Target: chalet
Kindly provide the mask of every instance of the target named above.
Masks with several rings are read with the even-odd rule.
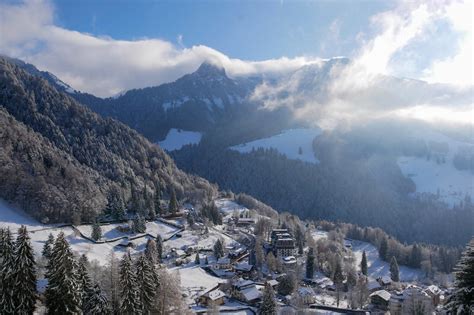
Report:
[[[378,282],[379,282],[381,286],[386,287],[390,286],[392,282],[391,278],[388,276],[385,276],[378,278]]]
[[[225,270],[233,268],[231,263],[230,258],[226,257],[222,257],[218,259],[218,260],[214,265],[214,269]]]
[[[272,280],[268,280],[266,283],[270,285],[274,290],[276,290],[279,283],[277,280],[273,279]]]
[[[226,295],[225,294],[224,292],[216,288],[212,288],[206,291],[198,297],[198,303],[202,305],[208,305],[212,303],[212,304],[217,305],[221,305],[225,303],[224,299]]]
[[[239,263],[234,266],[234,269],[236,273],[243,275],[247,275],[251,273],[253,269],[254,266],[246,262],[242,262],[244,263]]]
[[[291,256],[296,253],[296,242],[292,235],[289,233],[288,229],[273,229],[271,235],[271,243],[275,256],[280,257]]]
[[[312,288],[310,287],[300,287],[297,291],[297,295],[300,300],[305,304],[312,304],[316,302],[316,295]]]
[[[238,218],[236,221],[236,225],[239,227],[246,227],[255,225],[256,221],[254,218]]]
[[[441,297],[443,296],[443,292],[438,286],[434,285],[429,285],[424,291],[425,293],[429,295],[432,299],[433,304],[435,307],[439,305],[442,301]]]
[[[250,280],[239,279],[239,280],[232,284],[231,289],[231,296],[239,300],[250,304],[254,304],[260,301],[262,294],[257,288],[256,283]]]
[[[391,298],[389,307],[392,314],[402,314],[409,313],[415,306],[420,305],[424,309],[426,314],[430,314],[434,311],[434,307],[433,300],[427,292],[421,288],[415,285],[410,285],[402,292],[398,292]]]
[[[391,295],[388,291],[384,290],[379,290],[374,292],[368,297],[370,297],[371,303],[376,309],[383,310],[388,310],[391,297]]]

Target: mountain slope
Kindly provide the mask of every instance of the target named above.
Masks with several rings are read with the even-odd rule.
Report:
[[[112,119],[104,119],[79,104],[68,95],[59,92],[45,80],[32,75],[4,58],[0,58],[0,104],[2,119],[5,123],[2,127],[1,168],[2,186],[0,197],[17,204],[36,218],[54,221],[70,220],[74,214],[85,220],[91,220],[91,214],[97,214],[106,206],[106,197],[111,188],[115,188],[119,190],[124,201],[129,199],[132,191],[142,191],[146,184],[148,190],[152,191],[158,182],[166,194],[173,189],[177,192],[178,197],[201,201],[215,193],[216,189],[203,179],[187,175],[176,167],[172,159],[157,146],[150,143],[135,131]],[[44,180],[37,180],[38,173]],[[78,191],[77,197],[73,191]]]

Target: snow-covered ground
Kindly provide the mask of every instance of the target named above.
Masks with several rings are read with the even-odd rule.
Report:
[[[218,238],[222,238],[224,241],[226,246],[237,243],[234,240],[222,233],[221,233],[215,229],[210,229],[208,235],[201,235],[189,230],[186,230],[180,233],[181,237],[174,237],[169,240],[165,243],[165,247],[181,249],[185,246],[196,247],[200,249],[207,249],[212,250],[213,247]]]
[[[467,194],[474,198],[474,174],[466,170],[461,171],[455,168],[453,164],[453,156],[460,150],[467,148],[472,148],[473,144],[456,140],[438,132],[428,131],[417,136],[417,138],[424,140],[428,146],[438,146],[443,147],[448,150],[441,153],[445,160],[445,163],[437,163],[436,150],[428,161],[426,157],[401,156],[397,161],[402,173],[413,180],[416,185],[417,192],[422,193],[440,194],[440,199],[451,205],[459,204]]]
[[[36,256],[40,258],[44,244],[51,232],[55,238],[60,232],[64,232],[66,238],[70,244],[73,251],[79,255],[86,254],[91,261],[96,260],[101,264],[106,264],[112,251],[120,258],[126,250],[122,247],[116,246],[124,240],[119,240],[109,243],[103,243],[97,244],[83,238],[71,227],[58,227],[58,225],[45,225],[38,222],[21,211],[0,200],[0,228],[9,228],[14,234],[21,225],[26,226],[30,234],[32,245]],[[160,222],[147,222],[147,233],[154,236],[158,233],[164,238],[171,236],[177,229]],[[105,239],[111,239],[127,235],[116,230],[117,224],[104,225],[102,229]],[[131,253],[134,254],[144,250],[148,237],[143,237],[132,241],[136,245],[135,249],[131,249]],[[90,235],[91,230],[91,226],[81,225],[79,230],[86,235]]]
[[[218,285],[218,284],[227,281],[211,275],[204,270],[200,267],[191,262],[186,266],[170,268],[170,272],[175,272],[180,276],[181,286],[187,295],[187,304],[193,304],[198,296],[208,289],[212,288]]]
[[[244,153],[250,152],[254,149],[263,148],[273,148],[277,150],[288,158],[291,159],[296,159],[312,163],[319,163],[319,160],[315,156],[312,146],[313,140],[322,133],[321,129],[314,128],[310,129],[300,128],[302,129],[292,129],[286,130],[279,134],[271,137],[260,139],[231,147],[231,149]],[[300,147],[302,152],[300,153]]]
[[[352,246],[352,251],[356,259],[356,267],[360,266],[362,258],[363,251],[367,252],[366,253],[368,265],[368,276],[375,278],[386,276],[390,276],[390,264],[380,259],[378,249],[370,243],[354,240],[348,240],[344,241]],[[400,281],[411,281],[421,279],[425,278],[422,270],[400,265],[399,267],[400,277]],[[312,233],[313,237],[316,241],[320,239],[327,238],[327,232],[318,230]]]
[[[181,130],[172,128],[174,129],[170,129],[165,139],[159,142],[160,147],[168,151],[179,150],[184,146],[188,144],[197,144],[201,141],[202,134],[198,132],[188,131]]]
[[[214,200],[216,205],[219,210],[227,215],[229,214],[233,214],[235,210],[239,212],[239,213],[244,212],[249,210],[249,209],[229,199],[225,198],[221,198],[221,199]]]
[[[352,246],[352,250],[356,258],[357,266],[359,266],[362,259],[363,251],[365,250],[367,258],[368,264],[368,273],[370,277],[375,278],[386,276],[390,276],[390,264],[380,259],[378,251],[376,247],[369,243],[358,241],[350,241]],[[424,274],[422,270],[400,265],[399,268],[400,281],[409,281],[420,280],[424,278]]]

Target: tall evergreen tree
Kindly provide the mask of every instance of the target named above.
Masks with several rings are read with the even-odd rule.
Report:
[[[15,314],[15,309],[14,297],[15,285],[14,269],[15,259],[14,246],[10,230],[8,228],[4,231],[2,241],[2,263],[0,267],[0,314]]]
[[[77,274],[78,266],[75,260],[72,252],[63,232],[61,232],[56,239],[48,265],[47,272],[48,283],[45,294],[46,298],[46,304],[49,314],[71,314],[80,313],[81,309],[81,294]]]
[[[132,223],[133,225],[133,231],[136,233],[145,233],[146,231],[146,222],[143,216],[139,214],[137,214]]]
[[[173,189],[172,189],[170,194],[170,198],[168,210],[170,213],[175,214],[178,210],[178,204],[175,190]]]
[[[89,296],[84,306],[84,315],[106,315],[111,313],[109,303],[106,295],[103,293],[98,284],[95,284],[90,295]]]
[[[379,251],[379,255],[382,260],[387,261],[388,257],[387,258],[388,250],[388,242],[386,237],[383,237],[380,246]]]
[[[195,263],[196,265],[200,265],[200,256],[198,251],[195,256]]]
[[[42,254],[43,257],[49,260],[51,256],[52,248],[54,245],[54,237],[52,233],[50,233],[46,242],[45,243],[43,247]]]
[[[15,313],[20,314],[33,314],[35,307],[37,294],[36,289],[36,281],[34,253],[28,233],[25,226],[21,226],[18,232],[15,247],[15,251],[13,268],[14,282],[14,295]]]
[[[368,269],[367,258],[365,250],[364,250],[362,255],[361,266],[361,271],[363,275],[367,276],[368,274]]]
[[[333,280],[336,288],[336,303],[337,307],[339,307],[340,297],[340,293],[344,279],[344,276],[342,270],[341,262],[339,261],[337,261],[335,269],[334,274]]]
[[[314,275],[315,263],[314,264],[315,260],[314,249],[311,247],[308,252],[306,263],[306,278],[308,279],[312,279]]]
[[[156,240],[156,244],[157,254],[158,262],[162,262],[161,261],[163,254],[163,242],[162,238],[160,234],[157,234]]]
[[[150,262],[145,255],[141,255],[138,259],[136,263],[137,284],[138,288],[138,294],[142,308],[143,314],[148,314],[153,313],[154,300],[156,293],[156,274],[153,266]]]
[[[390,273],[392,281],[397,282],[401,281],[400,280],[399,275],[399,267],[396,259],[393,255],[390,264]]]
[[[162,210],[161,203],[161,188],[159,183],[158,182],[155,186],[154,203],[154,209],[155,213],[157,216],[161,216],[163,212]]]
[[[276,310],[277,306],[275,301],[275,297],[273,289],[269,284],[266,284],[265,288],[263,293],[262,302],[259,308],[259,314],[264,315],[272,315],[276,314]]]
[[[95,222],[92,227],[92,229],[91,238],[96,241],[100,240],[100,239],[102,236],[102,230],[98,222]]]
[[[77,275],[78,277],[79,288],[81,295],[82,301],[81,303],[83,311],[85,310],[85,306],[89,298],[92,293],[92,282],[89,275],[88,270],[89,263],[86,255],[84,254],[79,258]]]
[[[218,240],[216,241],[213,248],[214,256],[218,259],[224,256],[224,251],[222,241],[220,239],[216,239]]]
[[[455,269],[455,290],[453,295],[450,299],[448,306],[454,314],[474,314],[474,237],[467,246],[465,250],[462,254],[461,258]]]
[[[421,247],[417,244],[415,243],[412,247],[411,253],[410,256],[410,265],[415,268],[419,268],[421,267],[422,255],[422,251]]]
[[[140,303],[140,299],[138,293],[137,281],[136,276],[133,270],[132,261],[129,253],[124,255],[124,256],[121,262],[120,269],[120,279],[122,291],[121,294],[122,302],[121,300],[120,313],[123,314],[130,315],[137,314],[141,314],[142,308]]]
[[[158,259],[158,255],[157,248],[155,240],[151,239],[149,239],[146,244],[145,253],[146,257],[150,262],[153,265],[157,263]]]
[[[119,220],[124,220],[126,217],[126,212],[124,202],[121,196],[119,189],[115,187],[113,187],[110,191],[107,197],[107,201],[108,201],[106,209],[106,212],[111,215],[114,219]]]

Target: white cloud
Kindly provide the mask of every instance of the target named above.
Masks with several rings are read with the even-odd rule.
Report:
[[[425,70],[423,79],[432,82],[440,82],[459,85],[473,85],[473,43],[472,39],[473,21],[473,2],[466,0],[464,1],[455,1],[446,8],[445,17],[451,25],[454,31],[460,33],[456,54],[445,59],[441,60],[436,60],[432,63],[431,67]]]
[[[182,36],[178,38],[178,47],[167,41],[159,39],[143,39],[132,41],[118,40],[100,37],[65,29],[54,25],[54,7],[48,2],[37,0],[30,0],[18,5],[0,4],[0,20],[2,32],[0,39],[0,53],[23,59],[36,65],[42,70],[50,71],[78,90],[89,92],[99,96],[110,96],[127,89],[156,85],[174,80],[187,73],[194,71],[204,61],[214,62],[225,67],[229,75],[234,76],[257,74],[272,74],[283,73],[294,70],[306,64],[317,62],[317,58],[300,57],[296,58],[283,58],[260,61],[248,61],[231,58],[212,48],[200,45],[189,48],[182,47]]]
[[[395,9],[377,14],[371,18],[372,36],[362,33],[359,38],[365,38],[349,64],[317,69],[307,69],[281,81],[276,85],[265,84],[257,88],[253,96],[257,100],[262,100],[267,108],[290,107],[296,118],[312,122],[326,129],[338,127],[347,127],[374,119],[395,117],[408,117],[432,121],[448,121],[462,123],[474,123],[472,119],[474,90],[472,84],[463,87],[438,84],[429,84],[416,80],[398,79],[391,76],[395,69],[401,67],[393,57],[418,40],[426,40],[427,30],[437,21],[451,15],[454,20],[460,13],[449,13],[452,4],[437,2],[411,2],[401,2]],[[444,70],[452,77],[472,73],[468,66],[472,63],[459,62],[459,68]],[[459,27],[464,30],[469,19],[457,20]],[[315,74],[305,75],[306,70]],[[446,80],[431,80],[444,82]]]

